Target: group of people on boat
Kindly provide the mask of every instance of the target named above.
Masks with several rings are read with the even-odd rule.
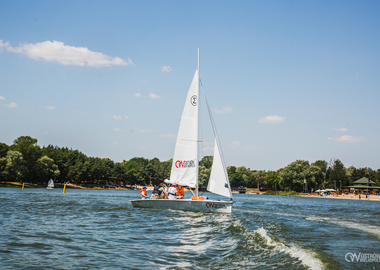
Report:
[[[154,187],[152,194],[150,197],[150,199],[184,199],[184,189],[180,184],[174,185],[173,183],[170,187],[166,187],[165,183],[160,183],[160,184]],[[145,185],[141,191],[140,190],[141,196],[141,198],[149,198],[147,194],[147,188]]]

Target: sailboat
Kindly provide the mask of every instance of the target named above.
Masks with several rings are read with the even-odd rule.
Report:
[[[161,199],[152,199],[146,200],[145,198],[131,201],[133,207],[140,208],[155,208],[194,211],[209,212],[231,213],[232,209],[233,201],[230,184],[219,140],[209,106],[205,96],[205,102],[207,106],[214,133],[215,142],[213,162],[210,177],[207,188],[208,191],[228,198],[230,200],[213,200],[198,196],[198,174],[199,158],[198,154],[199,142],[199,94],[200,83],[199,66],[199,48],[198,51],[198,67],[196,71],[187,95],[182,115],[176,143],[171,171],[170,180],[164,181],[171,184],[179,184],[182,186],[186,186],[195,190],[194,195],[189,199],[177,199],[173,200]]]
[[[47,189],[54,189],[54,183],[53,179],[50,179],[48,183]]]

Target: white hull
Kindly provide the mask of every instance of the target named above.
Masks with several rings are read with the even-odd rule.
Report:
[[[232,207],[233,201],[226,201],[204,200],[178,199],[177,200],[155,199],[140,199],[138,200],[132,200],[131,202],[133,207],[138,208],[154,208],[167,209],[180,210],[200,212],[207,212],[228,213],[232,213]]]
[[[47,189],[54,189],[54,187],[47,187]]]

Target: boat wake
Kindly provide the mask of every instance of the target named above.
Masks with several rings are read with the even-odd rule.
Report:
[[[286,244],[276,240],[268,234],[267,230],[263,226],[253,231],[248,230],[243,224],[241,220],[236,220],[226,229],[230,233],[229,237],[237,239],[239,242],[236,246],[235,252],[240,252],[246,262],[240,261],[240,266],[244,268],[248,266],[249,263],[252,268],[271,267],[275,267],[281,264],[283,268],[289,267],[294,268],[298,261],[301,266],[301,264],[309,269],[324,269],[324,264],[312,250],[305,249],[294,243]]]
[[[273,248],[273,250],[279,252],[287,254],[296,259],[300,261],[302,264],[310,269],[323,269],[323,263],[317,258],[315,253],[309,250],[304,249],[294,244],[288,246],[280,242],[274,240],[268,235],[266,230],[262,227],[254,231],[254,233],[258,234],[264,241],[266,245]]]
[[[377,236],[380,240],[380,226],[369,225],[362,223],[358,223],[356,222],[343,220],[334,218],[322,217],[308,217],[307,220],[311,220],[325,222],[332,224],[333,224],[351,229],[359,230]]]

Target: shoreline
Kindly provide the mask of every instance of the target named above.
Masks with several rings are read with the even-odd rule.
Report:
[[[299,197],[311,198],[330,199],[342,199],[349,200],[368,201],[380,201],[380,195],[369,195],[369,199],[366,199],[364,194],[360,197],[362,198],[360,200],[358,195],[350,195],[352,194],[346,195],[336,195],[338,196],[329,195],[324,197],[316,195],[308,195],[304,194],[306,195],[296,195]]]
[[[361,197],[359,200],[359,195],[351,195],[353,194],[345,195],[338,195],[336,196],[332,195],[328,195],[324,197],[317,195],[302,194],[294,195],[277,195],[265,194],[265,192],[259,192],[259,194],[256,192],[247,192],[244,194],[251,195],[256,195],[279,196],[288,196],[308,198],[331,199],[349,200],[368,201],[380,201],[380,195],[369,195],[369,199],[366,199],[364,194]],[[126,188],[127,187],[113,188],[108,188],[96,187],[92,188],[80,186],[73,184],[66,184],[67,188],[74,189],[85,189],[108,190],[110,189],[115,190],[138,190],[142,189],[142,186],[133,186]],[[13,188],[21,188],[23,183],[15,182],[9,182],[7,183],[0,183],[0,188],[6,187]],[[25,183],[25,188],[46,188],[46,186],[35,184],[29,183]],[[147,190],[153,190],[153,187],[147,185]],[[56,189],[62,189],[63,185],[59,185]],[[239,191],[232,191],[233,194],[239,194]],[[189,191],[187,188],[185,191]]]

